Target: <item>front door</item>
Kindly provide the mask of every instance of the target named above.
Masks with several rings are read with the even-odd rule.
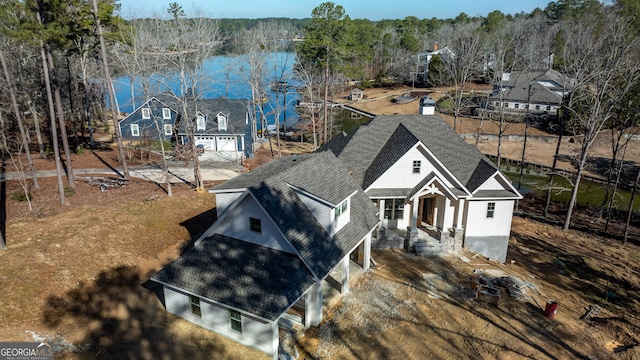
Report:
[[[422,207],[421,211],[422,215],[421,220],[424,223],[426,223],[433,226],[434,224],[435,202],[435,198],[431,197],[429,198],[423,198],[422,201]]]

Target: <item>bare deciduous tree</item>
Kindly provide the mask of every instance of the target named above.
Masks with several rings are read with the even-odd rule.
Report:
[[[596,19],[564,24],[567,38],[564,58],[566,62],[565,71],[576,83],[575,89],[568,95],[565,108],[569,115],[571,124],[576,134],[579,132],[580,148],[577,158],[577,172],[563,228],[567,230],[571,223],[571,218],[576,201],[579,185],[587,163],[589,150],[600,131],[613,115],[617,104],[625,97],[637,82],[640,75],[640,67],[635,57],[638,47],[638,38],[629,31],[630,24],[611,14],[605,14],[600,21]]]

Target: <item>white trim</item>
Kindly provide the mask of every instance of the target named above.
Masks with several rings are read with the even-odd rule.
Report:
[[[140,135],[140,133],[139,124],[130,124],[130,128],[131,136],[134,137],[139,137]]]
[[[166,120],[171,119],[171,109],[166,107],[163,107],[162,110],[162,118]]]
[[[513,185],[511,181],[500,171],[496,169],[496,172],[491,176],[487,178],[487,180],[496,176],[498,176],[502,179],[503,183],[507,185],[516,195],[517,193],[517,199],[522,199],[523,197],[519,192]],[[481,190],[482,185],[481,185],[470,195],[475,195],[478,191],[482,191]],[[513,199],[513,197],[504,197],[507,199]],[[479,199],[481,198],[477,198],[473,197],[473,199]],[[504,189],[504,186],[502,183],[503,187]]]
[[[445,173],[445,174],[442,175],[448,175],[448,177],[460,186],[460,188],[464,190],[468,195],[472,195],[470,191],[461,183],[459,179],[452,174],[446,166],[429,150],[427,146],[420,141],[418,141],[414,147],[419,151],[421,150],[417,147],[419,146],[423,146],[422,147],[435,161],[439,166],[440,168],[444,169]],[[425,159],[428,160],[430,159]]]
[[[151,111],[149,107],[145,107],[141,108],[141,115],[142,119],[150,119],[151,117]]]
[[[173,134],[173,126],[170,124],[164,124],[163,126],[164,130],[164,134],[165,136],[169,136]]]

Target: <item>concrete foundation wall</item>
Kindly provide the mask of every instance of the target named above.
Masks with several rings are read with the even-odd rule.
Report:
[[[508,247],[509,235],[505,236],[496,236],[474,237],[466,236],[464,242],[465,247],[480,254],[499,261],[503,264],[506,260]]]
[[[277,338],[278,334],[277,329],[277,323],[259,321],[242,314],[241,318],[242,324],[242,333],[230,328],[229,309],[216,304],[212,304],[200,299],[201,316],[192,314],[189,296],[175,289],[163,285],[166,307],[167,311],[202,327],[233,340],[244,345],[254,348],[271,356],[277,353]]]

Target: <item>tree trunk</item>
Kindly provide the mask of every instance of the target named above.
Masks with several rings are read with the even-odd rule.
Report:
[[[104,39],[98,12],[97,0],[92,0],[94,15],[96,22],[96,26],[99,38],[104,71],[108,89],[112,114],[112,120],[115,132],[115,134],[119,151],[119,159],[122,165],[124,178],[128,180],[130,176],[125,155],[120,128],[119,129],[115,101],[115,91],[113,91],[112,82],[110,75]]]
[[[28,103],[30,110],[31,114],[33,115],[34,127],[36,133],[39,149],[39,156],[42,160],[46,158],[45,149],[43,141],[43,139],[40,127],[40,122],[38,116],[37,110],[33,104],[31,100],[29,100]]]
[[[5,60],[3,51],[0,48],[0,61],[8,89],[9,89],[10,97],[13,109],[19,129],[24,148],[25,155],[26,155],[32,177],[33,184],[35,189],[40,189],[35,169],[30,152],[29,146],[29,142],[27,138],[21,114],[18,105],[15,93],[15,88],[11,80]]]
[[[42,64],[45,81],[49,111],[50,124],[51,136],[51,140],[54,156],[56,167],[56,172],[59,192],[60,202],[61,204],[65,204],[65,200],[64,185],[62,179],[62,169],[59,148],[55,117],[55,110],[54,106],[48,67],[43,43],[41,41],[40,48],[41,56],[42,60]],[[37,13],[38,20],[40,18],[39,12]]]
[[[48,45],[45,45],[46,53],[49,64],[50,78],[53,84],[53,91],[58,122],[60,129],[60,135],[65,153],[65,157],[67,180],[68,187],[75,188],[76,186],[75,175],[73,171],[72,164],[71,153],[68,140],[64,115],[64,109],[62,103],[60,92],[60,85],[56,73],[50,48]]]
[[[588,150],[587,142],[582,146],[581,153],[579,159],[578,169],[574,186],[568,206],[566,217],[563,227],[563,231],[568,230],[570,226],[572,214],[576,203],[578,194],[580,181],[585,167],[586,159],[586,154]]]
[[[564,123],[562,120],[560,128],[556,147],[553,159],[551,173],[549,174],[549,178],[546,195],[546,200],[544,209],[543,213],[543,217],[547,218],[550,205],[551,197],[551,189],[553,181],[554,175],[555,170],[556,172],[557,161],[561,145],[563,135],[564,131]]]
[[[640,169],[639,167],[638,171],[634,184],[628,206],[627,213],[627,217],[624,230],[623,243],[624,244],[626,245],[628,238],[628,232],[633,211],[633,205],[635,197],[637,191],[638,183],[640,180]]]
[[[323,140],[323,144],[327,142],[328,117],[328,99],[329,83],[328,85],[329,80],[330,68],[329,70],[328,58],[327,60],[327,64],[325,67],[324,90],[324,112],[323,117],[324,127]]]

